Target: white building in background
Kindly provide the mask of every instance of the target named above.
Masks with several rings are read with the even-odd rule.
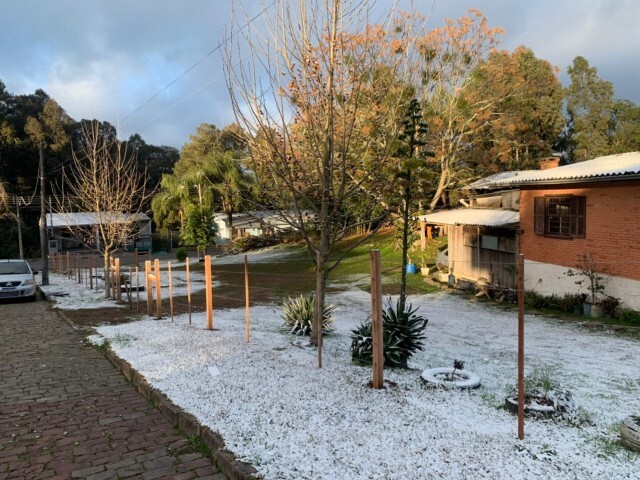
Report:
[[[244,213],[236,213],[232,214],[232,229],[229,224],[228,215],[225,213],[216,213],[214,219],[216,225],[218,230],[216,236],[216,242],[219,246],[230,242],[234,239],[249,236],[257,236],[275,233],[278,231],[288,230],[292,228],[290,224],[285,220],[280,212],[276,211],[249,211]],[[309,212],[303,212],[305,218],[311,220],[314,216]]]
[[[47,230],[49,241],[49,253],[55,253],[72,249],[85,247],[99,249],[100,241],[97,229],[101,222],[116,223],[135,222],[134,233],[127,238],[123,239],[122,246],[130,250],[137,248],[141,251],[151,250],[152,246],[151,236],[152,230],[150,217],[143,213],[131,214],[117,213],[73,212],[67,213],[47,213]],[[90,238],[84,237],[88,230],[95,230]]]

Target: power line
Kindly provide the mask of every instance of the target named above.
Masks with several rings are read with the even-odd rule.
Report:
[[[123,123],[134,114],[143,108],[174,84],[186,75],[207,58],[217,51],[230,40],[234,34],[230,35],[231,36],[226,37],[211,50],[164,87],[140,105],[134,110],[123,118],[120,122]],[[262,15],[272,6],[277,2],[275,0],[266,6],[257,14],[246,22],[237,32],[241,32],[255,20]]]

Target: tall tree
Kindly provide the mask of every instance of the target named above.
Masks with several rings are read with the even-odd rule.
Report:
[[[485,110],[477,117],[476,139],[467,157],[467,161],[478,166],[474,175],[484,175],[498,171],[536,168],[536,159],[552,154],[552,145],[556,142],[564,127],[563,103],[564,91],[556,75],[556,71],[549,62],[536,58],[532,49],[522,46],[512,51],[493,51],[472,73],[464,95],[470,103],[483,98],[495,98],[493,107]]]
[[[147,200],[144,175],[137,168],[135,156],[127,151],[104,130],[97,121],[82,123],[82,143],[74,147],[71,167],[65,170],[57,207],[59,213],[66,214],[68,228],[75,233],[81,230],[86,246],[97,247],[103,256],[105,284],[109,285],[109,257],[128,238],[135,235],[138,224],[138,216]],[[74,222],[72,213],[78,211],[90,212],[94,217],[94,225],[78,225]],[[105,297],[109,297],[109,289],[105,287]],[[94,246],[93,241],[98,238],[98,244]]]
[[[429,164],[427,159],[435,154],[426,148],[426,140],[428,136],[428,127],[423,118],[422,109],[417,99],[412,99],[407,107],[405,115],[402,121],[402,128],[398,140],[399,147],[396,153],[398,160],[393,171],[399,192],[398,199],[400,203],[401,230],[402,266],[399,305],[398,311],[404,312],[406,300],[406,268],[410,243],[410,227],[413,223],[411,218],[414,196],[419,187],[421,178],[428,174]]]
[[[428,207],[431,211],[440,203],[447,203],[447,191],[458,185],[469,173],[464,153],[480,138],[479,130],[484,123],[478,120],[496,108],[496,96],[468,98],[465,94],[472,74],[498,44],[502,29],[489,27],[487,20],[479,10],[470,10],[469,14],[456,20],[445,19],[445,27],[434,29],[414,44],[417,50],[410,80],[416,88],[418,97],[424,107],[424,113],[429,120],[430,136],[428,143],[435,149],[434,166],[437,172],[437,182],[431,194]]]
[[[610,153],[621,153],[640,150],[640,107],[628,100],[618,100],[614,102],[612,111],[610,127]]]
[[[614,104],[614,93],[612,83],[598,78],[596,67],[590,67],[589,63],[584,57],[578,56],[567,70],[572,84],[566,90],[567,110],[571,132],[571,156],[574,161],[582,161],[610,153],[610,149],[608,135],[611,116]]]
[[[397,118],[400,97],[396,91],[370,87],[377,78],[384,86],[384,76],[400,79],[400,68],[406,58],[402,51],[395,51],[390,41],[393,35],[410,35],[410,29],[398,29],[391,12],[377,25],[372,25],[367,17],[370,5],[365,1],[318,0],[293,2],[278,0],[265,17],[267,36],[251,28],[245,29],[239,42],[226,50],[226,71],[233,107],[240,124],[251,133],[253,166],[262,194],[280,210],[280,215],[303,236],[310,256],[316,265],[316,312],[312,332],[312,342],[321,334],[319,317],[324,308],[327,277],[341,260],[329,258],[336,243],[354,224],[345,212],[347,202],[355,197],[375,194],[375,189],[364,187],[365,183],[381,185],[382,164],[389,156],[391,143],[378,140],[380,148],[374,150],[377,158],[363,158],[355,154],[354,140],[365,138],[362,134],[375,116]],[[238,62],[246,48],[251,52],[250,61]],[[386,63],[386,72],[377,68],[383,59]],[[238,28],[245,20],[238,18],[235,24]],[[314,226],[320,231],[318,237],[313,234]],[[306,212],[311,212],[313,221],[309,222]],[[392,139],[394,131],[383,132]]]
[[[188,184],[183,180],[172,174],[165,174],[162,178],[159,191],[152,197],[151,206],[155,223],[162,230],[170,230],[178,226],[181,234],[184,230],[187,207],[193,203],[191,197]]]

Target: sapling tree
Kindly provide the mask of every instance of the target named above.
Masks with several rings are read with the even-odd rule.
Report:
[[[146,173],[138,170],[135,155],[122,147],[121,143],[103,132],[99,121],[82,121],[82,135],[79,145],[74,145],[71,166],[63,170],[63,175],[57,198],[57,209],[66,221],[67,228],[88,247],[95,248],[103,255],[105,285],[110,285],[109,258],[124,242],[138,234],[139,224],[139,216],[143,211],[150,194],[145,189]],[[88,212],[92,219],[91,225],[75,223],[73,212]],[[105,288],[105,297],[109,297],[109,288]]]
[[[370,1],[322,0],[292,2],[277,0],[264,17],[266,25],[262,31],[251,24],[237,37],[242,40],[227,49],[226,74],[234,110],[240,124],[250,133],[251,168],[255,172],[259,196],[302,236],[316,268],[316,312],[311,340],[316,343],[325,299],[327,277],[344,256],[330,257],[337,242],[353,229],[363,225],[375,225],[370,234],[388,217],[389,210],[370,211],[366,218],[353,219],[347,208],[356,201],[363,203],[376,198],[388,183],[383,167],[389,160],[397,130],[398,112],[406,95],[406,87],[398,82],[406,65],[406,45],[411,43],[411,22],[395,23],[392,10],[375,26],[368,18]],[[234,22],[238,28],[246,22],[243,17]],[[365,242],[365,237],[351,248]]]

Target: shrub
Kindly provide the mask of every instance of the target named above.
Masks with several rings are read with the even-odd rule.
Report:
[[[557,298],[557,305],[559,309],[565,312],[572,313],[578,310],[582,313],[582,306],[586,299],[586,294],[572,293],[567,293],[562,297]]]
[[[604,314],[608,317],[615,317],[619,306],[620,306],[620,299],[612,296],[607,295],[601,299],[600,304],[602,306]]]
[[[405,309],[401,312],[399,300],[394,307],[390,297],[383,311],[383,353],[385,366],[407,368],[407,361],[417,350],[423,350],[423,342],[426,337],[424,333],[428,320],[420,315],[416,315],[417,308],[413,309],[410,303],[405,304]],[[352,359],[356,362],[371,363],[373,354],[372,327],[372,321],[368,320],[353,331],[351,336],[352,340],[351,349]]]
[[[290,297],[283,302],[282,313],[282,317],[284,321],[283,327],[289,330],[289,334],[302,335],[310,335],[315,311],[315,299],[313,295],[301,295],[298,297]],[[335,305],[325,303],[322,324],[323,331],[328,332],[332,330],[331,325],[333,323],[332,314],[336,309]]]
[[[554,303],[557,299],[557,296],[553,295],[549,297],[543,295],[533,290],[528,290],[530,291],[525,291],[524,298],[525,305],[530,308],[540,309],[549,308],[553,307]]]
[[[617,313],[617,318],[621,321],[627,324],[640,326],[640,312],[627,308],[621,308]]]
[[[186,248],[182,247],[181,247],[176,250],[175,254],[176,258],[177,261],[181,262],[185,261],[188,255],[187,250]]]
[[[232,249],[239,252],[244,252],[268,247],[276,245],[280,243],[279,237],[275,235],[263,235],[259,236],[247,236],[234,240],[231,246]]]

